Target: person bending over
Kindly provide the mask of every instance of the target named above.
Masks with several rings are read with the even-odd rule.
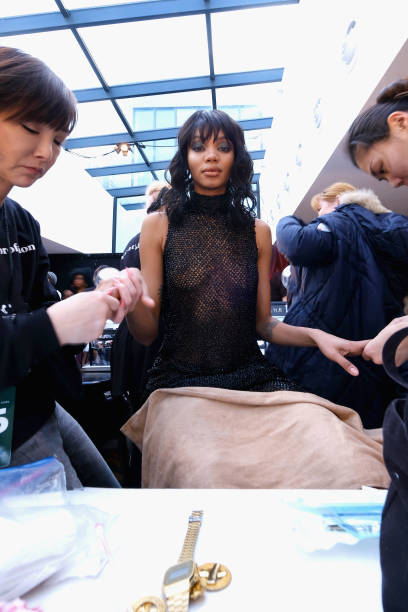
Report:
[[[384,440],[384,459],[392,480],[384,508],[382,518],[380,541],[380,554],[382,573],[382,591],[384,612],[405,612],[408,598],[408,406],[400,402],[395,402],[389,406],[385,415],[383,430]],[[348,134],[348,149],[351,160],[358,168],[380,180],[386,180],[394,187],[408,186],[408,79],[402,79],[392,83],[383,89],[374,105],[360,114],[353,123]],[[371,359],[378,364],[382,363],[382,350],[387,339],[408,326],[408,316],[403,316],[393,320],[371,341],[366,345],[363,355],[366,359]],[[397,366],[406,363],[408,359],[408,342],[405,337],[396,353]],[[400,239],[399,227],[394,227],[392,235],[395,239],[396,248],[408,250],[407,242]]]
[[[56,402],[68,389],[72,391],[81,384],[72,349],[65,346],[89,341],[100,335],[108,317],[119,323],[140,297],[149,305],[149,298],[144,295],[141,274],[134,270],[131,278],[125,272],[112,284],[91,292],[84,292],[62,301],[48,280],[48,258],[41,240],[39,224],[31,214],[8,196],[13,186],[28,187],[45,175],[56,161],[63,143],[76,122],[76,107],[73,95],[56,75],[41,61],[17,49],[0,46],[0,358],[0,400],[7,406],[5,415],[3,407],[0,436],[0,463],[2,467],[15,466],[54,455],[64,464],[68,489],[82,485],[97,486],[118,486],[117,482],[104,461],[78,424]]]

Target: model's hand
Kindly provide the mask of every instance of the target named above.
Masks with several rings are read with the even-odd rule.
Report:
[[[359,373],[358,368],[351,363],[345,356],[348,355],[352,355],[357,356],[362,354],[369,340],[355,341],[347,340],[319,330],[313,330],[313,338],[317,346],[324,355],[329,359],[337,363],[346,371],[353,376],[357,376]]]
[[[121,307],[118,299],[106,293],[99,291],[92,291],[88,292],[82,292],[75,295],[66,300],[54,304],[46,310],[50,319],[57,337],[61,345],[86,343],[100,336],[103,331],[107,319],[115,319]]]
[[[149,296],[145,282],[139,269],[135,268],[126,268],[110,279],[101,281],[96,290],[113,296],[119,300],[120,304],[115,316],[112,320],[115,322],[120,322],[128,312],[133,310],[137,302],[141,301],[147,308],[154,308],[154,302]]]
[[[408,316],[402,316],[393,320],[374,338],[368,342],[363,352],[363,359],[370,360],[377,364],[382,364],[382,353],[385,342],[397,331],[402,328],[406,328],[408,325]],[[395,360],[397,367],[404,363],[408,358],[408,342],[403,340],[397,350]]]

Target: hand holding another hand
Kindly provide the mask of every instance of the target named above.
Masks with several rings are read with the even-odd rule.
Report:
[[[53,304],[47,311],[58,339],[61,345],[70,344],[86,343],[100,336],[105,326],[107,318],[119,324],[128,312],[132,310],[140,300],[149,309],[154,308],[154,302],[148,295],[147,288],[140,271],[136,268],[130,268],[120,271],[115,277],[100,282],[94,291],[82,292],[75,295],[66,300]]]
[[[373,339],[368,342],[363,352],[363,359],[370,360],[377,364],[382,364],[382,353],[385,342],[396,332],[400,329],[408,327],[408,316],[403,316],[394,319],[382,330]],[[402,341],[396,353],[396,363],[397,367],[403,363],[408,359],[408,350],[407,341]]]
[[[357,356],[362,354],[369,340],[353,341],[344,339],[322,331],[320,330],[313,330],[313,337],[316,344],[322,353],[329,359],[337,363],[352,376],[357,376],[359,373],[358,369],[348,360],[346,359],[345,355],[352,355]]]
[[[100,336],[103,331],[107,319],[114,320],[120,308],[120,303],[117,298],[100,291],[80,292],[65,300],[54,304],[46,310],[50,319],[60,344],[75,344],[86,343]]]
[[[144,304],[147,308],[153,308],[155,304],[153,300],[149,297],[145,282],[139,269],[135,268],[126,268],[110,279],[101,281],[98,285],[96,290],[112,296],[118,299],[120,303],[118,309],[115,314],[115,317],[111,319],[117,323],[121,322],[128,312],[133,310],[135,306],[139,301]]]

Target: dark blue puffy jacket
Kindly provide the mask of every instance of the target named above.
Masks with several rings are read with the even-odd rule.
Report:
[[[277,227],[277,242],[279,250],[298,268],[298,286],[284,322],[293,325],[317,328],[347,339],[356,340],[372,338],[395,317],[403,315],[403,297],[408,294],[408,217],[388,212],[375,214],[366,208],[377,200],[378,206],[373,209],[385,210],[371,190],[360,190],[346,195],[353,203],[341,204],[334,212],[318,218],[307,224],[293,216],[282,218]],[[270,345],[267,350],[267,357],[308,391],[354,409],[360,414],[365,427],[381,427],[385,409],[390,401],[401,391],[387,376],[382,367],[357,357],[350,359],[360,370],[359,377],[352,377],[335,363],[329,360],[317,349]]]

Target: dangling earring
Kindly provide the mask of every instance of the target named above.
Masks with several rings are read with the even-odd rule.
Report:
[[[191,195],[193,188],[193,183],[191,173],[189,169],[187,168],[185,175],[184,184],[185,182],[185,192],[188,199],[191,199]]]

